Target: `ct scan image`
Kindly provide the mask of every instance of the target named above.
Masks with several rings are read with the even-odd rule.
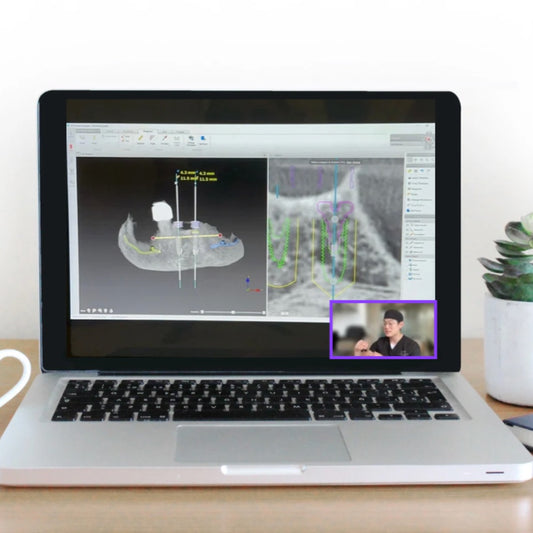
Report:
[[[268,215],[267,226],[268,282],[268,308],[271,315],[329,317],[329,301],[337,299],[398,299],[400,291],[401,248],[404,162],[402,158],[335,160],[307,159],[271,159],[269,166]]]

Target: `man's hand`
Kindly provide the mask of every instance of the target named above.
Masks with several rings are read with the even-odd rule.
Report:
[[[369,343],[365,340],[361,339],[355,344],[354,351],[354,356],[381,356],[381,354],[377,352],[370,351],[369,347]]]

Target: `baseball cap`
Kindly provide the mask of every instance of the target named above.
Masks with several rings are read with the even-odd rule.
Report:
[[[399,322],[403,322],[404,318],[403,314],[399,311],[395,309],[390,309],[386,311],[384,315],[384,319],[393,319]]]

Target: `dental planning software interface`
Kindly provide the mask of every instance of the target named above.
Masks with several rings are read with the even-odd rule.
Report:
[[[117,124],[67,123],[71,319],[287,321],[329,322],[331,300],[433,300],[435,290],[435,125],[431,123],[387,124],[224,125],[220,124]]]

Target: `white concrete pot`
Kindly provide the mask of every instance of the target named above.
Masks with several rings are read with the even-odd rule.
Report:
[[[485,365],[485,372],[487,391],[491,396],[501,401],[518,405],[533,406],[533,303],[504,300],[487,295],[485,301],[485,339],[484,343]]]

